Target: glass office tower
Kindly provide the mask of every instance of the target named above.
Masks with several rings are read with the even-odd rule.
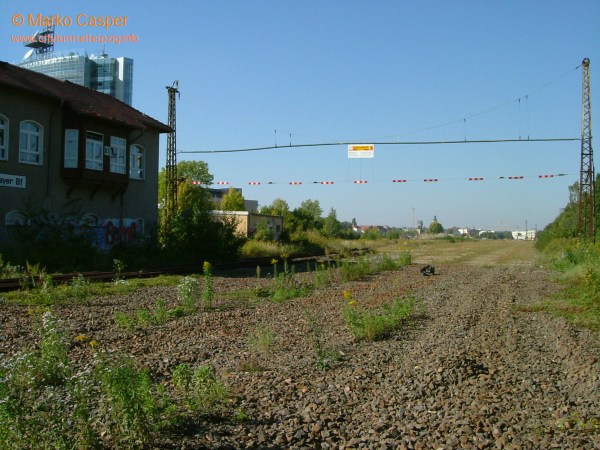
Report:
[[[41,73],[63,81],[67,80],[110,95],[129,105],[132,105],[133,71],[133,60],[125,57],[112,58],[105,54],[95,56],[81,55],[73,52],[58,56],[55,52],[39,54],[30,51],[21,62],[16,64],[21,67]]]

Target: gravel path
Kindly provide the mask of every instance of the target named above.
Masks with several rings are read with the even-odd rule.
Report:
[[[57,313],[74,333],[87,334],[105,347],[131,354],[159,380],[167,379],[177,363],[212,364],[231,391],[231,400],[220,419],[200,417],[196,425],[180,433],[161,437],[157,448],[324,448],[347,449],[553,448],[600,449],[600,353],[597,334],[574,328],[561,319],[538,313],[521,312],[519,308],[539,301],[558,291],[550,272],[531,266],[492,266],[454,264],[437,267],[437,276],[421,277],[418,264],[358,282],[334,285],[306,297],[279,303],[262,302],[251,305],[242,297],[235,299],[225,293],[258,286],[255,278],[214,278],[214,288],[222,308],[137,331],[117,330],[111,318],[115,310],[132,312],[162,296],[172,305],[177,297],[175,287],[149,288],[128,296],[96,299],[93,306],[58,308]],[[380,342],[355,342],[343,320],[344,290],[348,290],[357,302],[371,307],[409,294],[423,301],[424,309],[404,330]],[[4,306],[0,322],[4,335],[0,343],[0,353],[11,353],[31,339],[26,309]],[[270,351],[262,351],[248,344],[248,337],[262,327],[271,330],[276,340]],[[318,348],[342,358],[319,359]],[[246,420],[233,419],[242,412]],[[77,357],[86,359],[83,350]]]

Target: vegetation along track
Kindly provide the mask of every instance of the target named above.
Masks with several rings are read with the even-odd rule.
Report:
[[[148,368],[154,380],[168,380],[177,364],[212,365],[230,391],[230,400],[217,415],[197,415],[192,424],[159,434],[152,445],[159,448],[330,448],[342,449],[451,448],[597,448],[600,436],[600,353],[597,334],[572,327],[562,319],[521,310],[556,293],[560,288],[549,271],[536,266],[531,245],[523,242],[516,265],[502,257],[500,244],[482,242],[477,251],[466,258],[436,263],[436,276],[422,277],[419,264],[350,282],[336,281],[303,297],[279,302],[250,300],[240,293],[270,285],[269,279],[214,277],[215,308],[144,329],[125,330],[116,326],[112,318],[115,310],[131,313],[163,297],[169,305],[176,301],[176,287],[152,287],[122,296],[96,298],[87,305],[55,307],[54,313],[64,321],[71,335],[82,334],[94,339],[102,347],[132,355],[140,367]],[[368,310],[407,295],[422,301],[423,309],[411,322],[381,341],[355,340],[343,315],[349,300]],[[32,340],[27,307],[2,305],[0,354],[12,354]],[[250,344],[259,329],[269,329],[273,341],[263,348]],[[71,356],[81,366],[91,358],[89,351],[78,346]],[[438,261],[434,243],[418,260],[423,262]],[[515,251],[514,243],[507,243],[505,255]]]

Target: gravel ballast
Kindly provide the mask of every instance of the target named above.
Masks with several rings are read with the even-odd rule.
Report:
[[[421,265],[414,265],[349,283],[336,282],[305,297],[276,303],[246,299],[230,293],[268,285],[269,280],[252,277],[214,277],[215,309],[136,330],[122,330],[112,320],[115,310],[132,314],[139,308],[150,308],[160,296],[171,307],[176,304],[177,287],[148,287],[128,295],[97,298],[90,305],[56,306],[53,311],[65,324],[71,336],[82,334],[98,342],[102,348],[132,355],[140,367],[147,368],[156,381],[167,383],[176,364],[212,365],[229,390],[230,399],[217,416],[198,416],[194,426],[158,437],[156,448],[227,448],[420,449],[555,448],[600,449],[600,353],[597,333],[575,328],[563,319],[531,311],[526,308],[553,295],[559,288],[550,272],[530,265],[483,266],[460,264],[436,266],[436,275],[425,277],[420,274]],[[348,300],[346,290],[359,305],[375,307],[409,295],[422,302],[422,309],[400,330],[381,342],[355,341],[342,315]],[[31,320],[26,307],[2,305],[0,354],[9,355],[34,342]],[[269,350],[250,345],[249,338],[260,329],[269,329],[275,338]],[[74,346],[73,359],[82,364],[91,357],[89,349]],[[311,274],[298,274],[299,280]]]

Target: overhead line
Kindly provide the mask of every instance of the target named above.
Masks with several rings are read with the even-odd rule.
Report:
[[[555,142],[580,141],[582,138],[541,138],[537,139],[499,139],[477,140],[434,141],[392,141],[368,142],[370,144],[377,145],[429,145],[452,144],[485,144],[489,143],[540,142]],[[248,152],[278,149],[327,146],[348,145],[367,142],[347,141],[339,142],[314,143],[310,144],[293,144],[281,146],[274,145],[268,146],[233,149],[219,150],[182,150],[177,152],[183,154],[203,154]]]

